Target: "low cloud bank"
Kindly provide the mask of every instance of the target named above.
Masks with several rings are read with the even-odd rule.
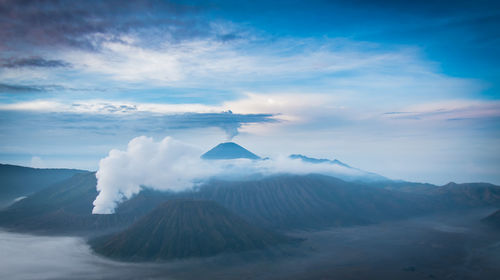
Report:
[[[97,189],[99,193],[94,202],[93,214],[112,214],[119,203],[129,199],[140,192],[144,186],[157,190],[170,191],[182,191],[203,183],[213,177],[231,180],[240,179],[253,174],[269,175],[282,173],[301,174],[317,173],[333,175],[356,176],[362,175],[362,171],[328,163],[315,164],[304,162],[299,159],[291,159],[285,156],[281,156],[274,159],[260,160],[239,159],[235,160],[204,160],[200,158],[204,151],[169,137],[157,142],[149,137],[142,136],[134,138],[130,141],[125,151],[114,149],[110,151],[108,156],[100,161],[96,176],[98,180]]]

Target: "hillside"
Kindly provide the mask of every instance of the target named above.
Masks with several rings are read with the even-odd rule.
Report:
[[[300,154],[293,154],[288,157],[294,160],[300,160],[307,163],[314,164],[327,164],[338,167],[338,171],[330,173],[329,175],[339,178],[343,180],[352,181],[357,181],[366,183],[381,182],[390,182],[390,179],[380,175],[372,172],[368,172],[348,165],[336,159],[333,160],[322,158],[319,159],[305,156]]]
[[[500,229],[500,210],[498,210],[493,213],[482,219],[482,222],[489,225]]]
[[[274,176],[252,181],[233,182],[227,181],[213,181],[202,187],[196,192],[192,193],[193,197],[201,199],[214,200],[251,222],[271,228],[284,229],[302,229],[335,226],[342,226],[371,223],[389,219],[401,218],[429,212],[439,208],[438,198],[424,195],[409,194],[381,189],[343,181],[339,179],[327,176],[313,174],[304,176],[294,175],[286,175]]]
[[[98,253],[115,259],[135,261],[158,260],[209,256],[225,252],[236,252],[248,250],[260,249],[277,244],[289,242],[289,238],[252,226],[223,207],[212,201],[190,200],[182,200],[174,199],[161,205],[135,223],[123,232],[91,241],[92,248]]]
[[[452,205],[455,204],[473,206],[498,206],[498,202],[500,201],[500,187],[489,183],[467,183],[459,184],[451,182],[446,185],[431,189],[427,192],[442,195],[445,203]]]
[[[42,169],[25,167],[5,164],[0,164],[0,208],[12,203],[17,198],[28,195],[43,189],[55,183],[71,177],[76,174],[85,172],[85,171],[70,169]]]
[[[0,226],[2,226],[21,231],[41,231],[49,233],[68,233],[77,234],[81,231],[92,231],[127,226],[162,202],[168,194],[145,190],[132,199],[121,204],[115,215],[92,215],[93,202],[97,194],[95,173],[88,172],[77,174],[70,178],[46,188],[12,205],[0,213]]]

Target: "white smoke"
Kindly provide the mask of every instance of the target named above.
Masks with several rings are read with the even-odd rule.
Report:
[[[191,187],[199,179],[208,177],[216,172],[212,166],[200,159],[201,151],[191,146],[187,145],[168,137],[159,142],[155,142],[152,138],[142,136],[132,139],[129,143],[126,151],[111,150],[108,156],[100,161],[96,176],[98,180],[97,187],[99,193],[94,203],[93,213],[106,214],[113,213],[116,206],[119,202],[130,198],[141,191],[142,186],[146,186],[161,190],[181,190]]]
[[[43,160],[39,157],[37,156],[33,156],[31,159],[30,166],[34,168],[41,168],[45,165]]]
[[[141,136],[135,138],[130,141],[125,151],[111,150],[108,156],[100,161],[96,176],[98,180],[97,189],[99,193],[94,202],[93,214],[112,214],[119,203],[132,197],[140,192],[144,186],[158,190],[165,190],[178,191],[188,189],[213,177],[218,177],[226,179],[236,179],[257,173],[264,175],[283,173],[301,174],[318,173],[336,175],[342,174],[349,176],[361,175],[359,171],[341,166],[327,163],[315,164],[304,162],[299,159],[292,159],[283,156],[272,159],[255,161],[247,159],[207,161],[200,158],[202,150],[167,137],[157,143],[150,137]]]

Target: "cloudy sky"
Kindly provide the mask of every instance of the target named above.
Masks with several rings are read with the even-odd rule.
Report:
[[[0,162],[40,167],[71,167],[97,170],[98,162],[113,148],[124,148],[132,138],[143,135],[157,139],[170,136],[206,150],[230,138],[262,156],[274,156],[295,153],[338,159],[354,166],[393,178],[444,184],[449,181],[486,181],[500,184],[500,9],[499,1],[220,1],[28,1],[0,0]]]

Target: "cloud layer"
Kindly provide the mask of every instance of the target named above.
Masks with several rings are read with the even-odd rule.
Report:
[[[69,5],[63,1],[25,1],[5,0],[0,2],[0,35],[3,39],[0,47],[7,49],[25,48],[34,46],[41,47],[72,47],[90,49],[98,49],[100,42],[108,40],[117,40],[114,35],[119,35],[124,33],[144,31],[152,27],[162,29],[174,38],[180,38],[202,34],[204,25],[200,24],[194,17],[197,11],[194,7],[171,1],[155,1],[151,0],[139,1],[118,1],[114,0],[98,1],[91,0],[84,3],[73,3]],[[141,13],[146,15],[142,17],[136,15]]]

